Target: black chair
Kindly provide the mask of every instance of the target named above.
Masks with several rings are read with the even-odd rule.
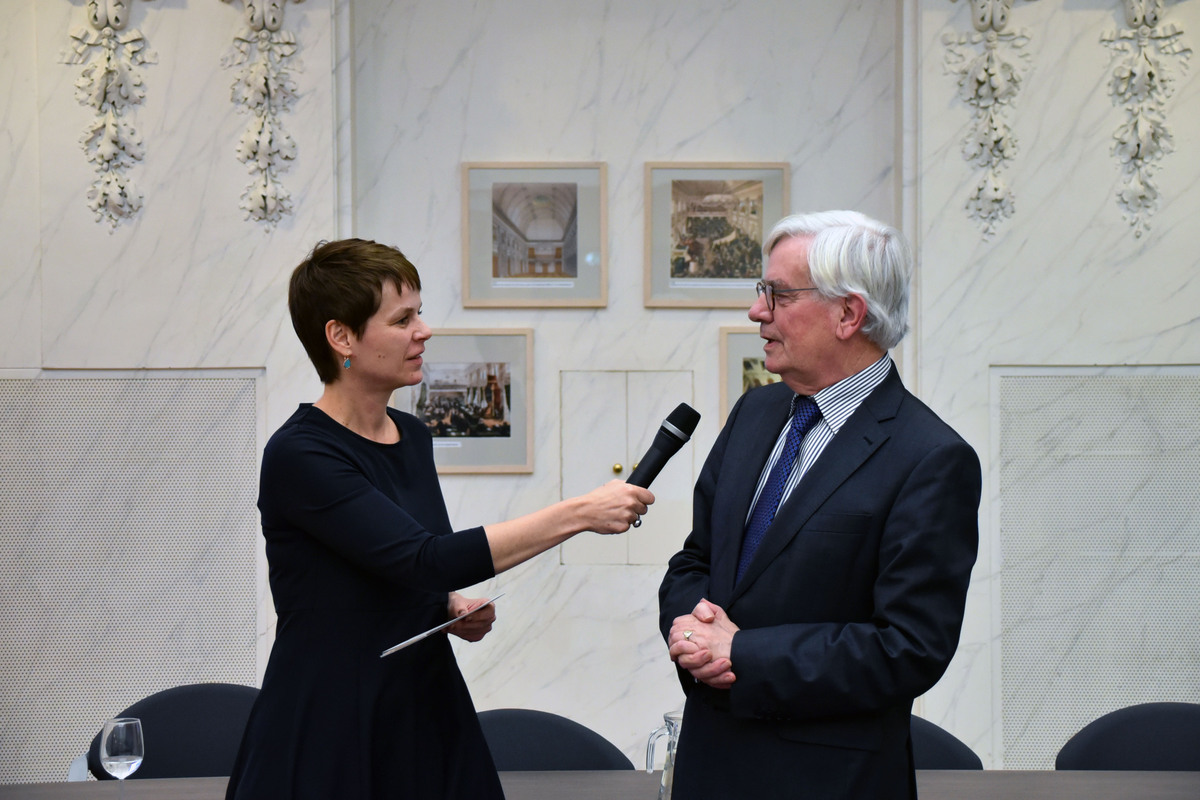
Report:
[[[915,769],[928,770],[983,770],[982,761],[968,746],[952,734],[936,724],[918,716],[912,715],[910,723],[910,731]]]
[[[497,769],[501,771],[607,770],[634,770],[634,764],[616,746],[589,728],[560,715],[536,710],[506,708],[479,712],[478,717]]]
[[[1134,705],[1107,713],[1085,726],[1063,745],[1056,757],[1055,769],[1064,770],[1200,771],[1200,704],[1176,702],[1155,702]]]
[[[145,746],[145,757],[141,766],[129,779],[226,776],[230,774],[251,708],[259,692],[258,688],[226,683],[199,683],[170,688],[145,697],[114,716],[141,719]],[[100,733],[96,733],[87,752],[87,767],[97,779],[111,780],[99,761]]]

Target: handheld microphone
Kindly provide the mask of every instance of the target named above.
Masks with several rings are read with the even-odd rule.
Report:
[[[661,425],[649,449],[637,465],[627,480],[627,483],[647,488],[670,458],[689,440],[697,425],[701,415],[685,403],[680,403]]]

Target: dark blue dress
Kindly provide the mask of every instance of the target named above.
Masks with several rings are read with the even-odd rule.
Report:
[[[380,651],[447,619],[447,592],[494,576],[491,556],[483,528],[452,532],[434,465],[430,433],[416,417],[388,408],[402,441],[388,446],[358,436],[306,403],[273,435],[264,451],[259,502],[272,592],[278,620],[275,642],[228,786],[227,798],[502,798],[504,793],[446,634],[440,633],[381,660]]]

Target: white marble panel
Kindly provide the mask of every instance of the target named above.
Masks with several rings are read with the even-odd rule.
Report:
[[[318,239],[332,235],[334,216],[330,5],[320,1],[287,6],[283,26],[297,35],[301,70],[294,73],[300,97],[282,121],[297,143],[298,157],[282,179],[295,198],[295,212],[273,229],[245,218],[237,203],[251,177],[234,152],[248,120],[229,99],[235,71],[220,64],[244,22],[238,4],[207,3],[181,8],[155,3],[132,4],[130,27],[140,28],[158,61],[141,67],[147,97],[131,114],[145,145],[145,158],[129,172],[146,196],[141,214],[116,228],[96,222],[84,199],[93,175],[76,140],[91,114],[75,100],[73,84],[83,67],[57,63],[69,29],[84,24],[84,9],[77,5],[46,6],[37,23],[40,86],[42,278],[46,309],[42,333],[47,367],[212,367],[265,364],[281,333],[291,337],[284,304],[288,271]]]
[[[37,105],[37,75],[34,7],[32,3],[8,3],[5,8],[4,24],[0,32],[0,132],[0,242],[4,243],[0,256],[0,368],[34,367],[40,362],[40,338],[30,333],[39,330],[41,316],[39,265],[40,245],[37,233],[38,150]]]

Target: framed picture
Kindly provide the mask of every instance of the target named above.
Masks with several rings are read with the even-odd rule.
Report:
[[[763,342],[756,326],[722,326],[720,330],[720,423],[722,427],[730,410],[743,393],[755,387],[778,382],[781,377],[766,370],[764,361]]]
[[[464,163],[462,167],[463,241],[463,307],[603,307],[607,305],[607,261],[606,166],[602,163]]]
[[[439,473],[532,473],[533,413],[532,329],[438,329],[425,348],[422,383],[393,392],[392,405],[421,419],[432,433],[435,463]]]
[[[644,306],[653,307],[749,308],[754,299],[754,284],[763,277],[762,243],[765,232],[787,213],[790,194],[790,166],[786,163],[684,163],[652,162],[645,164],[645,207]]]

